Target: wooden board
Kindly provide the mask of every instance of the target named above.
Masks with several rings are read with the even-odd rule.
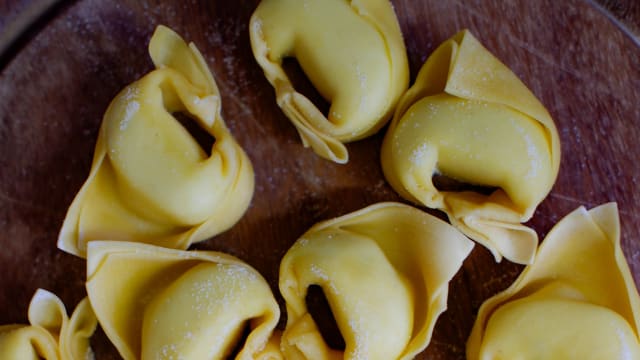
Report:
[[[0,323],[26,322],[27,305],[36,288],[45,288],[59,295],[70,309],[84,296],[84,261],[57,250],[55,241],[67,208],[87,176],[102,114],[117,92],[153,68],[146,49],[154,26],[164,23],[198,45],[212,69],[223,96],[223,117],[254,163],[257,188],[249,211],[233,229],[215,238],[198,244],[195,248],[226,251],[250,263],[266,277],[277,294],[278,261],[293,242],[313,224],[384,200],[400,200],[383,178],[379,163],[379,149],[384,131],[368,139],[348,145],[351,159],[347,165],[337,165],[321,159],[308,149],[303,150],[295,130],[276,105],[272,89],[253,58],[246,26],[257,1],[117,1],[82,0],[58,8],[43,28],[0,69],[0,297]],[[550,196],[542,203],[530,224],[542,238],[555,222],[580,205],[592,206],[617,200],[621,215],[623,248],[635,278],[640,284],[640,166],[640,47],[589,2],[574,0],[506,1],[430,1],[395,0],[395,7],[405,36],[412,77],[435,47],[460,29],[468,28],[495,54],[513,70],[547,106],[559,128],[563,149],[560,175]],[[496,265],[488,252],[478,245],[450,285],[449,310],[438,320],[431,345],[419,359],[464,359],[464,345],[479,307],[483,300],[509,285],[522,268],[504,261]],[[118,359],[118,354],[101,332],[91,341],[98,359]]]

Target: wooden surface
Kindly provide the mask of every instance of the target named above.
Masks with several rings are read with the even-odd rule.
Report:
[[[0,323],[26,322],[27,305],[36,288],[45,288],[59,295],[70,310],[84,295],[84,261],[57,250],[55,243],[65,212],[87,175],[102,114],[116,92],[153,68],[145,48],[156,24],[167,24],[200,48],[213,71],[223,96],[223,117],[255,165],[256,191],[249,211],[234,228],[217,237],[194,247],[228,252],[250,263],[267,278],[277,295],[278,262],[290,245],[314,223],[349,212],[382,200],[400,200],[384,180],[379,163],[379,149],[384,129],[374,137],[348,145],[351,159],[347,165],[335,165],[302,148],[295,130],[275,104],[273,91],[252,56],[246,25],[257,1],[117,1],[84,0],[56,7],[50,17],[0,68],[0,296]],[[622,244],[637,284],[640,280],[640,166],[640,47],[592,3],[577,0],[503,1],[426,1],[399,0],[393,1],[405,36],[412,77],[436,46],[462,28],[468,28],[521,78],[549,109],[559,129],[563,150],[560,174],[552,193],[541,205],[530,224],[542,238],[556,221],[580,205],[591,207],[609,201],[617,201],[621,212]],[[419,359],[464,359],[464,344],[482,300],[507,287],[522,268],[507,262],[495,264],[489,253],[478,245],[450,285],[449,310],[438,320],[431,345]],[[92,341],[98,359],[118,359],[118,355],[100,331]]]

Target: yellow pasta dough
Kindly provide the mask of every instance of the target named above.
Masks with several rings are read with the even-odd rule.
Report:
[[[550,232],[540,247],[538,255],[534,263],[528,266],[509,288],[487,300],[481,307],[467,345],[467,360],[514,359],[605,359],[609,360],[640,359],[640,299],[619,242],[620,232],[616,203],[609,203],[588,211],[582,207],[562,219]]]
[[[348,153],[343,143],[360,139],[370,135],[379,130],[390,116],[397,101],[408,85],[408,64],[402,34],[391,3],[387,0],[368,0],[354,1],[332,0],[262,0],[250,20],[251,45],[255,57],[275,91],[278,104],[295,126],[305,146],[310,146],[320,156],[338,163],[347,163]],[[305,73],[322,96],[332,103],[328,113],[324,115],[306,97],[295,90],[282,67],[282,59],[289,56],[295,57]]]
[[[278,341],[278,336],[271,337],[280,315],[280,310],[268,284],[254,269],[232,256],[216,252],[200,251],[184,251],[131,242],[105,241],[93,241],[88,244],[87,271],[87,292],[97,317],[104,331],[125,360],[138,359],[160,360],[165,359],[224,359],[235,353],[235,359],[253,359],[270,360],[281,359],[280,351],[274,343]],[[243,343],[244,333],[248,328],[249,333]]]
[[[81,300],[69,319],[64,305],[60,299],[52,293],[39,288],[34,295],[29,306],[28,315],[30,325],[8,325],[0,326],[0,358],[4,360],[26,360],[30,359],[61,360],[80,360],[93,359],[93,353],[89,344],[89,339],[97,327],[97,321],[87,299]]]
[[[499,262],[503,256],[516,263],[532,263],[538,243],[536,232],[520,223],[530,219],[538,205],[550,191],[558,174],[560,159],[560,142],[554,122],[544,107],[521,81],[503,64],[484,48],[467,30],[457,34],[437,48],[420,70],[415,83],[402,97],[383,143],[381,160],[385,176],[392,186],[406,199],[446,212],[451,222],[468,236],[486,246]],[[440,175],[458,182],[486,188],[488,193],[473,190],[439,189],[434,185],[433,175]]]
[[[203,57],[193,44],[188,45],[172,30],[159,25],[150,41],[149,50],[156,69],[121,91],[111,103],[104,116],[89,177],[70,206],[59,236],[58,247],[70,253],[85,257],[87,241],[107,239],[144,242],[167,247],[185,249],[193,242],[203,240],[227,229],[237,222],[249,205],[254,190],[254,173],[249,159],[233,138],[221,116],[220,94]],[[215,139],[210,156],[205,153],[189,133],[172,115],[177,112],[187,113]]]
[[[415,208],[397,203],[379,203],[347,215],[315,225],[292,246],[281,262],[279,286],[287,305],[287,325],[282,337],[281,347],[286,358],[291,360],[304,359],[316,360],[327,359],[410,359],[427,347],[437,318],[446,308],[449,282],[473,247],[473,243],[448,224]],[[319,285],[323,290],[346,345],[346,350],[332,349],[326,344],[306,306],[305,298],[310,285]]]

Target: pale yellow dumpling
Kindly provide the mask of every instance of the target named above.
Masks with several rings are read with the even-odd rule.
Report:
[[[399,98],[408,86],[408,64],[402,34],[391,3],[387,0],[346,1],[341,0],[262,0],[250,20],[251,45],[255,57],[275,91],[278,104],[297,129],[305,147],[310,146],[320,156],[338,163],[347,163],[348,153],[343,143],[360,139],[375,133],[386,123]],[[295,57],[307,76],[321,95],[331,103],[328,114],[322,114],[310,100],[295,90],[281,64],[284,57]]]
[[[79,303],[69,319],[64,304],[55,294],[39,288],[34,295],[29,306],[28,315],[30,325],[8,325],[0,326],[0,359],[7,360],[26,360],[30,359],[61,360],[85,360],[95,358],[88,342],[97,327],[97,321],[89,303],[86,298]]]
[[[446,309],[449,282],[473,247],[473,243],[448,224],[420,210],[398,203],[379,203],[347,215],[315,225],[292,246],[281,262],[279,288],[286,302],[287,324],[283,334],[281,347],[286,358],[291,360],[354,359],[384,360],[411,359],[428,346],[437,317]],[[324,341],[307,307],[305,300],[310,285],[319,285],[323,290],[346,345],[345,350],[331,349]]]
[[[88,241],[105,239],[143,242],[173,248],[185,249],[193,242],[204,240],[230,228],[244,214],[251,200],[254,188],[254,175],[250,161],[226,127],[221,116],[221,98],[213,78],[201,54],[193,44],[188,45],[172,30],[159,25],[150,41],[149,50],[156,69],[121,91],[111,103],[104,116],[89,177],[70,206],[59,236],[58,248],[84,258]],[[206,154],[191,135],[172,115],[177,112],[188,114],[215,139],[210,155]]]
[[[280,311],[269,286],[259,273],[248,265],[230,255],[207,251],[185,251],[163,248],[140,243],[109,241],[89,242],[87,262],[87,292],[100,324],[111,341],[125,360],[200,359],[225,359],[234,353],[236,359],[276,360],[283,358],[276,344],[280,338],[272,333],[279,319]]]
[[[414,85],[402,96],[383,143],[381,160],[385,176],[395,190],[408,200],[446,212],[452,224],[490,250],[498,262],[504,257],[518,263],[532,263],[539,242],[533,230],[521,224],[531,218],[537,206],[549,193],[558,174],[560,159],[560,142],[555,125],[547,111],[515,74],[485,49],[466,29],[439,46],[422,67]],[[433,176],[442,176],[456,183],[471,185],[469,189],[437,188],[433,180]]]
[[[509,288],[489,299],[482,305],[467,345],[467,360],[532,359],[544,359],[581,360],[594,359],[621,360],[640,359],[640,297],[620,246],[618,213],[615,203],[600,206],[589,211],[581,207],[562,219],[549,233],[541,245],[535,262],[527,267],[514,283]]]

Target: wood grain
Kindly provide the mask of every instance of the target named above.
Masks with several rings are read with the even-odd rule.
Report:
[[[38,286],[59,294],[70,309],[84,296],[84,261],[59,251],[55,243],[65,212],[87,175],[102,115],[115,93],[153,68],[145,47],[156,24],[166,24],[199,46],[215,75],[223,97],[223,117],[255,165],[256,191],[251,207],[241,221],[229,231],[194,247],[228,252],[250,263],[266,277],[277,295],[278,262],[290,245],[313,224],[384,200],[401,200],[383,179],[379,163],[379,149],[384,129],[374,137],[348,145],[351,159],[347,165],[335,165],[302,148],[295,129],[276,106],[273,91],[252,56],[246,27],[256,0],[170,2],[155,0],[110,2],[87,0],[65,6],[0,69],[0,294],[0,323],[26,322],[27,303]],[[609,201],[618,201],[622,225],[622,244],[637,284],[640,280],[640,201],[638,160],[640,152],[640,47],[594,6],[581,0],[501,1],[497,0],[439,1],[398,0],[394,2],[406,41],[412,77],[436,46],[462,28],[468,28],[530,87],[547,107],[558,125],[563,148],[561,172],[552,193],[541,205],[530,224],[542,238],[559,219],[580,205],[591,207]],[[481,302],[510,284],[522,268],[507,262],[495,264],[487,251],[478,245],[450,285],[449,309],[438,321],[431,345],[418,359],[464,359],[464,345]],[[91,341],[98,359],[118,359],[118,354],[100,333]]]

